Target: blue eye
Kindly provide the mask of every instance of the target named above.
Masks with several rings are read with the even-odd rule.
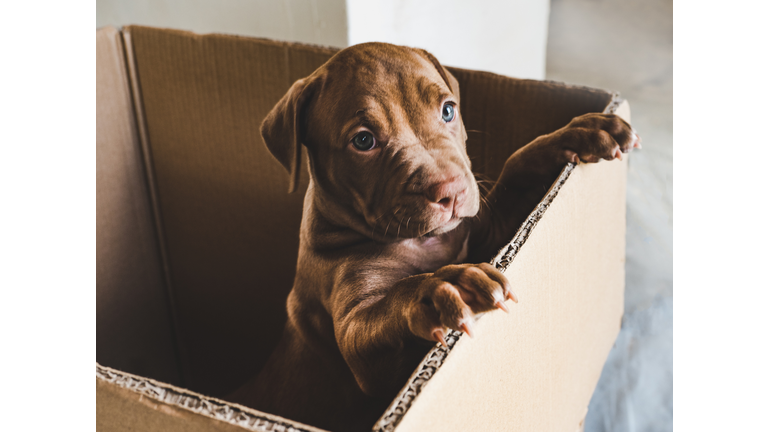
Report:
[[[450,122],[454,119],[455,115],[455,108],[452,104],[448,103],[447,103],[443,105],[442,112],[442,118],[446,123]]]
[[[376,146],[376,141],[374,137],[369,131],[364,131],[357,134],[352,140],[352,144],[359,150],[363,151],[367,151],[372,149]]]

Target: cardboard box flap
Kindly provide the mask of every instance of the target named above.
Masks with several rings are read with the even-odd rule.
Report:
[[[157,246],[157,240],[139,143],[125,60],[121,34],[115,28],[105,27],[96,32],[97,68],[96,168],[97,182],[96,219],[97,279],[97,360],[125,370],[175,383],[179,382],[178,362],[167,300],[166,288]]]
[[[96,364],[97,403],[97,430],[114,432],[131,431],[154,432],[187,432],[206,431],[236,432],[245,430],[264,431],[307,432],[324,432],[317,428],[234,404],[211,398],[180,388],[150,379],[123,372]]]
[[[444,430],[574,431],[583,419],[604,362],[620,328],[623,304],[624,249],[618,246],[619,242],[603,243],[602,235],[624,237],[624,226],[616,217],[616,212],[623,212],[623,183],[626,162],[615,161],[566,169],[561,177],[562,182],[557,198],[545,203],[546,210],[522,247],[506,248],[493,263],[505,272],[520,299],[508,315],[498,311],[484,315],[477,323],[474,340],[456,331],[449,335],[449,350],[439,347],[432,350],[405,390],[376,425],[375,431],[391,430],[394,425],[397,431]],[[593,194],[611,195],[605,199],[591,200]],[[573,226],[579,226],[583,233],[573,235]],[[508,253],[518,250],[513,264]]]

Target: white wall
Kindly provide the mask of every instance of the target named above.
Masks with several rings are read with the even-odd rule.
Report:
[[[466,68],[484,70],[515,77],[541,79],[545,77],[545,67],[549,12],[549,0],[389,0],[347,0],[347,14],[350,45],[370,41],[380,41],[423,48],[435,55],[443,64]]]
[[[347,41],[346,0],[97,0],[97,27],[108,25],[119,26],[133,24],[189,30],[201,33],[225,33],[260,37],[340,47],[346,47]]]
[[[340,47],[370,41],[380,41],[425,48],[446,65],[485,70],[515,77],[544,79],[549,11],[549,0],[405,0],[97,0],[97,26],[137,24],[181,29],[204,33],[227,33]]]

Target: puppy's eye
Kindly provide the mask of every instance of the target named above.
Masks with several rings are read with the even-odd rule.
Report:
[[[442,118],[446,123],[450,122],[454,119],[455,115],[455,107],[451,103],[447,103],[443,105],[442,112]]]
[[[363,131],[354,136],[352,140],[352,144],[359,150],[363,151],[367,151],[372,149],[376,146],[376,141],[372,133],[367,131]]]

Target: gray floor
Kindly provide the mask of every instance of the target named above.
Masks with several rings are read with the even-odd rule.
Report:
[[[618,91],[630,102],[633,125],[642,137],[643,150],[632,154],[629,161],[627,204],[627,245],[625,313],[621,332],[609,357],[590,405],[585,428],[587,432],[672,431],[672,98],[672,0],[552,0],[547,53],[547,79],[592,86]]]

